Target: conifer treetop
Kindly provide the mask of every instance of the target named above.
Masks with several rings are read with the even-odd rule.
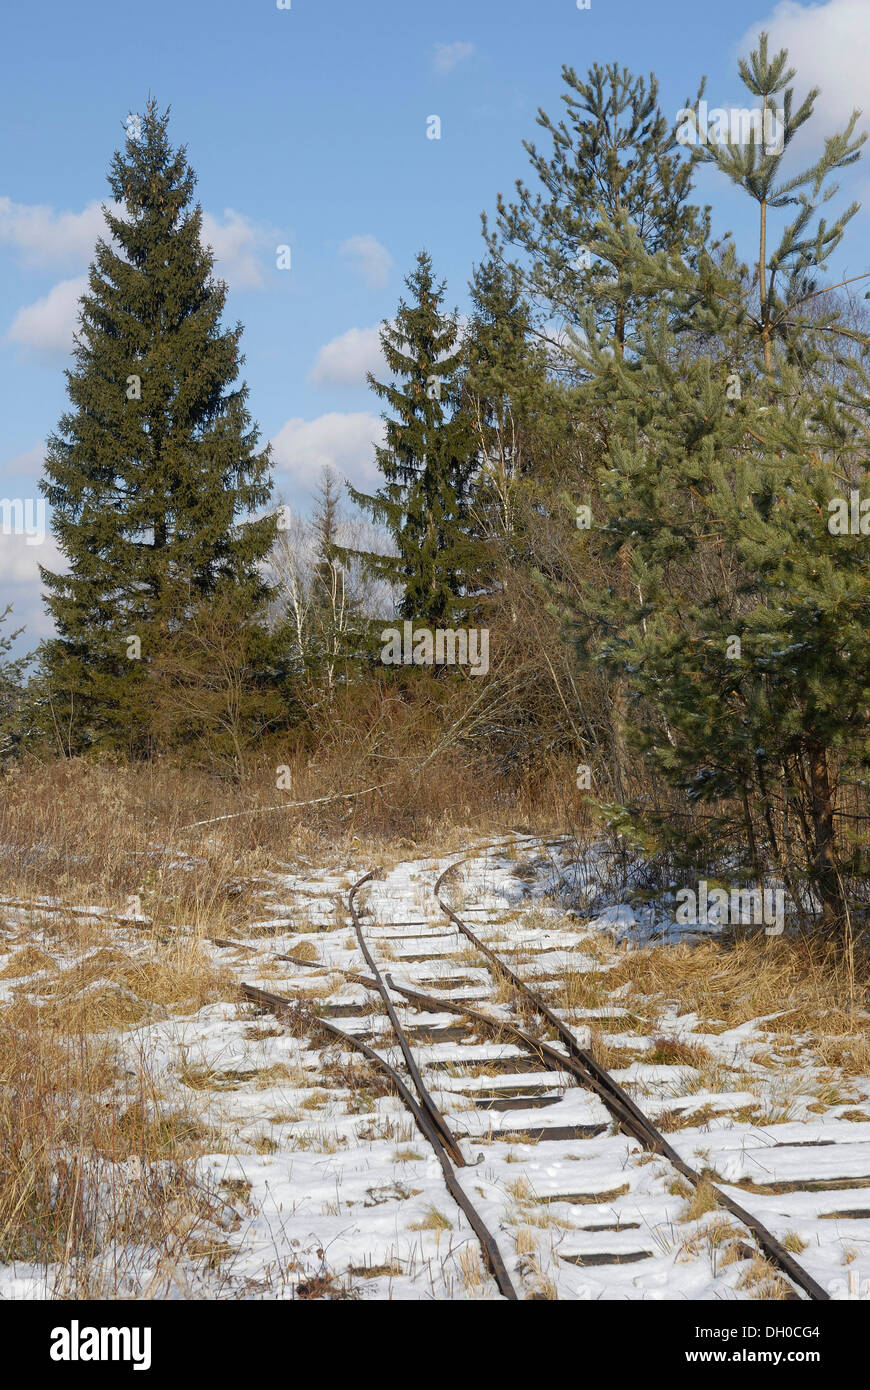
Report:
[[[698,106],[691,117],[696,135],[706,136],[691,148],[693,161],[711,162],[759,204],[759,231],[756,270],[759,310],[755,324],[762,341],[766,373],[771,377],[774,367],[773,344],[778,336],[787,341],[808,322],[800,311],[822,292],[815,276],[840,243],[847,225],[861,205],[853,201],[830,226],[819,212],[839,192],[839,184],[829,182],[833,173],[858,161],[867,133],[854,134],[862,112],[855,108],[844,130],[824,139],[823,152],[815,163],[788,174],[782,167],[794,137],[812,116],[821,89],[812,88],[797,108],[791,83],[798,73],[788,65],[788,50],[769,56],[767,33],[761,33],[757,48],[737,65],[746,89],[761,101],[762,118],[758,128],[751,124],[744,142],[721,139],[717,132],[700,132]],[[768,212],[790,207],[799,209],[785,226],[775,250],[768,249]],[[833,322],[813,325],[818,330],[836,328]]]
[[[66,374],[70,405],[49,441],[41,489],[52,506],[52,529],[70,566],[64,575],[41,570],[58,636],[45,647],[45,664],[96,737],[113,704],[119,712],[115,722],[128,732],[147,719],[147,686],[170,639],[225,582],[234,588],[242,622],[251,618],[267,595],[260,567],[274,537],[275,517],[252,515],[267,503],[271,490],[269,449],[258,449],[258,432],[247,409],[247,386],[239,381],[241,324],[221,325],[228,286],[213,276],[214,254],[202,241],[202,210],[193,200],[196,180],[183,148],[173,150],[168,137],[169,115],[151,99],[111,161],[109,185],[116,203],[104,208],[108,236],[98,240],[80,310],[71,369]],[[136,636],[142,657],[127,658],[124,635]]]

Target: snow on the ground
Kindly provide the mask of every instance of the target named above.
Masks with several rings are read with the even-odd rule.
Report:
[[[496,1286],[481,1268],[477,1240],[445,1187],[439,1164],[398,1098],[351,1087],[346,1070],[360,1059],[292,1034],[269,1015],[228,999],[187,1015],[156,1016],[118,1036],[132,1069],[143,1062],[168,1109],[192,1111],[215,1137],[215,1149],[196,1160],[197,1180],[220,1201],[220,1258],[211,1262],[183,1256],[167,1296],[287,1298],[312,1285],[366,1299],[497,1298]],[[742,1299],[750,1296],[751,1238],[719,1209],[685,1220],[688,1192],[671,1167],[616,1131],[601,1102],[559,1072],[529,1070],[527,1053],[469,1032],[452,1012],[414,1012],[394,999],[407,1025],[434,1035],[414,1042],[417,1060],[469,1163],[457,1174],[496,1236],[521,1295],[567,1299]],[[764,1019],[714,1034],[676,1004],[665,1020],[667,1036],[702,1044],[721,1066],[721,1083],[703,1087],[693,1066],[631,1060],[612,1072],[652,1118],[678,1116],[666,1137],[689,1164],[707,1172],[794,1249],[801,1264],[836,1298],[870,1298],[870,1123],[841,1118],[850,1105],[833,1105],[821,1116],[808,1110],[815,1097],[813,1069],[790,1074],[791,1121],[774,1123],[780,1099],[777,1073],[752,1063],[753,1048],[765,1040]],[[679,929],[662,906],[604,900],[608,873],[595,849],[572,861],[563,846],[517,835],[510,844],[480,852],[450,876],[441,890],[485,941],[542,991],[564,974],[607,970],[627,945],[697,939],[705,928]],[[301,995],[339,1027],[370,1042],[401,1070],[401,1056],[374,995],[338,972],[366,972],[344,903],[349,887],[369,866],[348,865],[339,870],[271,871],[234,950],[205,941],[204,948],[237,979],[290,998]],[[400,862],[360,890],[357,898],[370,948],[394,982],[447,998],[471,1000],[507,1017],[505,1004],[493,1004],[491,973],[439,910],[432,888],[451,857]],[[52,958],[50,967],[0,981],[0,1000],[25,995],[35,1001],[68,960],[54,938],[42,935],[36,910],[0,905],[9,932],[0,945],[0,972],[26,939]],[[625,985],[598,1007],[559,1011],[584,1046],[594,1022],[604,1042],[642,1057],[664,1031],[661,1016],[648,1032],[624,1004]],[[33,1298],[51,1293],[53,1272],[19,1264],[0,1268],[0,1299]],[[147,1294],[154,1258],[146,1249],[126,1261],[124,1292]],[[147,956],[148,933],[107,923],[104,945]],[[870,1098],[870,1078],[850,1079],[851,1109]],[[304,946],[318,957],[308,966],[275,959]]]

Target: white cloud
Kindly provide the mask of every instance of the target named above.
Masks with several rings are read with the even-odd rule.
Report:
[[[88,277],[84,275],[59,282],[43,297],[19,310],[7,334],[7,341],[19,344],[46,357],[66,356],[71,350],[79,311],[78,299],[88,288]],[[231,209],[225,209],[222,221],[207,213],[203,213],[203,241],[212,246],[217,259],[214,272],[234,289],[258,288],[265,283],[256,251],[266,234],[247,218]],[[46,208],[24,208],[19,205],[14,215],[5,222],[6,240],[21,247],[31,244],[34,256],[47,257],[53,246],[57,227],[75,224],[76,232],[66,245],[75,248],[78,259],[86,260],[92,255],[95,237],[105,228],[89,227],[88,237],[83,230],[86,214],[55,214]],[[9,200],[0,200],[0,242],[4,239],[4,206]],[[32,233],[33,242],[26,240]]]
[[[0,197],[0,244],[15,248],[27,266],[38,268],[69,265],[82,267],[92,260],[97,239],[110,240],[100,201],[92,201],[80,212],[59,212],[47,205],[16,204],[9,197]],[[203,241],[213,247],[217,260],[216,272],[235,289],[259,288],[264,282],[260,253],[270,240],[268,230],[232,208],[226,208],[220,217],[206,211],[203,215]],[[119,215],[124,216],[123,206],[110,201],[108,207]]]
[[[793,0],[780,0],[766,20],[752,25],[738,46],[738,54],[743,57],[755,46],[760,32],[767,31],[770,37],[769,53],[774,54],[781,48],[788,48],[790,65],[797,69],[796,96],[800,97],[809,87],[819,86],[822,90],[814,108],[823,130],[813,120],[803,131],[816,129],[817,133],[829,135],[846,124],[853,108],[867,108],[867,52],[870,47],[870,7],[865,0],[832,0],[808,7]]]
[[[88,288],[87,275],[57,283],[46,296],[19,310],[7,334],[7,340],[48,356],[69,355],[73,346],[73,336],[79,314],[79,300]]]
[[[374,446],[383,442],[384,426],[382,421],[368,412],[342,413],[333,412],[311,420],[295,417],[286,422],[272,441],[275,469],[284,476],[280,481],[311,486],[317,484],[323,465],[330,465],[355,484],[372,482],[377,473]]]
[[[435,72],[442,75],[450,72],[461,62],[469,58],[474,53],[474,46],[471,42],[457,41],[449,44],[441,43],[435,45],[435,54],[433,60],[433,68]]]
[[[369,370],[377,375],[385,366],[380,344],[380,324],[366,329],[352,328],[332,340],[321,348],[309,377],[313,383],[328,385],[357,386],[365,384],[366,374]]]
[[[265,240],[267,232],[242,214],[228,207],[223,214],[223,222],[208,212],[203,213],[203,241],[212,247],[216,258],[215,273],[234,289],[261,288],[264,282],[262,266],[258,257],[258,249]]]
[[[46,454],[46,448],[44,444],[38,443],[30,449],[11,459],[0,467],[0,478],[36,477],[41,474]],[[0,491],[4,485],[0,480]]]
[[[340,254],[354,261],[365,282],[369,288],[378,289],[385,287],[388,282],[393,263],[392,257],[385,247],[370,235],[356,235],[343,242],[339,249]]]
[[[7,584],[22,586],[25,596],[31,598],[38,597],[41,591],[40,564],[56,572],[66,568],[67,564],[50,532],[38,543],[34,543],[35,538],[22,535],[4,535],[0,529],[0,584],[5,595]],[[15,601],[9,596],[4,598],[1,608],[8,601]]]
[[[100,201],[92,201],[80,212],[58,212],[46,205],[15,204],[7,197],[0,197],[0,244],[13,247],[21,253],[25,264],[36,267],[82,265],[91,259],[97,238],[108,234]]]
[[[39,640],[54,633],[54,625],[51,616],[45,609],[42,597],[42,583],[36,566],[41,563],[55,572],[63,572],[67,567],[64,558],[46,544],[39,547],[25,547],[17,544],[18,538],[0,537],[0,614],[8,603],[12,609],[0,630],[7,639],[21,628],[25,629],[13,644],[11,651],[13,658],[33,650]]]

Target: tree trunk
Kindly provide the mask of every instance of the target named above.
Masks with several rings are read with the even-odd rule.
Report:
[[[826,748],[820,743],[814,742],[809,745],[810,789],[810,816],[813,833],[813,868],[826,922],[832,926],[844,922],[844,907],[838,881],[834,850],[834,816]]]

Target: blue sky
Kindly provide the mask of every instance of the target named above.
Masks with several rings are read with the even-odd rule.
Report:
[[[377,436],[379,405],[364,384],[365,368],[377,365],[376,325],[392,314],[417,250],[425,245],[448,284],[448,303],[466,307],[469,272],[481,249],[479,214],[529,172],[522,139],[538,137],[537,108],[558,113],[561,66],[613,61],[660,78],[662,109],[674,116],[706,73],[709,105],[746,105],[735,61],[761,26],[791,49],[799,96],[811,82],[823,87],[816,138],[841,126],[853,105],[870,107],[866,57],[870,44],[870,0],[702,5],[699,0],[596,0],[580,11],[575,0],[367,0],[293,0],[289,10],[271,0],[151,0],[147,6],[124,6],[108,0],[45,1],[12,9],[5,18],[0,111],[4,156],[0,195],[0,497],[35,497],[43,442],[65,407],[65,376],[76,304],[107,196],[106,171],[128,113],[141,110],[149,92],[172,109],[171,135],[188,147],[220,272],[231,284],[227,320],[242,319],[251,409],[265,439],[274,440],[276,497],[304,506],[326,461],[357,482],[372,483],[372,440]],[[53,546],[0,535],[0,607],[12,601],[17,621],[27,622],[27,646],[49,629],[41,609],[36,563],[56,563]],[[697,196],[716,205],[716,228],[732,227],[744,244],[751,227],[717,175],[704,171]],[[831,275],[868,271],[866,213],[856,219]],[[843,197],[867,197],[867,159],[842,175]],[[442,139],[426,139],[426,119],[435,113],[442,121]],[[292,270],[276,268],[276,247],[291,246]]]

